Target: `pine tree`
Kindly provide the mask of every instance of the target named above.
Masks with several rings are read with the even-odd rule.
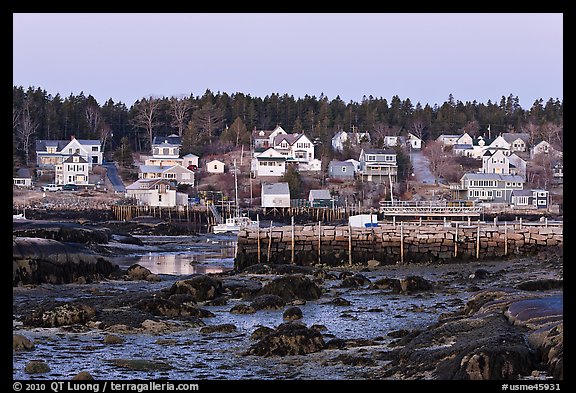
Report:
[[[114,153],[114,158],[121,166],[125,167],[129,167],[133,164],[132,150],[129,142],[128,137],[124,136],[120,141],[120,145]]]

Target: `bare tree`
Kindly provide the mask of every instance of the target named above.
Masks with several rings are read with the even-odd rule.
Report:
[[[21,110],[20,110],[13,105],[13,129],[14,131],[17,127],[19,123],[20,119]]]
[[[153,138],[153,133],[154,129],[159,123],[156,118],[159,104],[159,100],[152,97],[143,99],[135,105],[135,115],[132,120],[132,124],[136,127],[145,129],[148,137],[149,146],[151,149]]]
[[[539,126],[531,121],[528,122],[528,123],[524,125],[523,129],[529,136],[529,143],[530,147],[533,147],[536,143],[536,142],[539,138]]]
[[[85,110],[85,116],[87,121],[90,128],[90,134],[92,135],[96,135],[97,133],[98,128],[101,121],[101,115],[100,111],[96,106],[92,105],[88,105]]]
[[[210,141],[214,134],[222,125],[222,117],[221,110],[211,103],[205,103],[202,107],[197,113],[197,122],[199,127],[200,133],[206,135]]]
[[[426,126],[426,124],[422,119],[418,118],[414,118],[412,121],[411,128],[410,132],[417,137],[421,139],[423,139],[423,132]]]
[[[547,142],[556,147],[561,147],[563,142],[563,125],[558,125],[551,122],[546,122],[541,128],[541,132],[543,140],[547,141]]]
[[[108,139],[112,134],[112,130],[109,124],[105,122],[101,122],[99,128],[99,138],[102,144],[102,151],[105,151],[106,144]]]
[[[27,167],[29,164],[29,158],[30,148],[32,144],[34,135],[39,125],[33,118],[30,113],[30,103],[29,99],[25,99],[24,105],[17,130],[16,136],[23,151],[25,155],[25,163]]]
[[[427,143],[424,149],[422,150],[428,159],[430,165],[430,169],[433,174],[435,178],[435,183],[438,184],[438,179],[443,176],[446,170],[451,159],[450,155],[445,152],[442,143],[435,140]]]
[[[170,102],[171,113],[173,119],[171,125],[178,129],[178,134],[181,138],[188,121],[189,113],[191,106],[190,101],[184,98],[183,99],[179,99],[175,97],[171,97]]]
[[[480,130],[480,128],[479,124],[477,120],[471,120],[473,121],[468,121],[464,126],[462,130],[467,133],[471,136],[473,137],[478,135]]]

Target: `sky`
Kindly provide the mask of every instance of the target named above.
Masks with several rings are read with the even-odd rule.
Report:
[[[413,104],[443,104],[451,94],[458,101],[498,102],[502,96],[518,96],[521,106],[528,110],[537,99],[563,99],[563,13],[13,13],[13,86],[42,88],[52,95],[91,95],[102,105],[110,98],[129,107],[137,100],[147,97],[167,97],[202,96],[207,88],[213,92],[240,93],[263,98],[274,93],[298,97],[323,95],[332,100],[338,96],[346,102],[361,102],[364,96],[391,99],[395,94],[402,100],[409,98]]]

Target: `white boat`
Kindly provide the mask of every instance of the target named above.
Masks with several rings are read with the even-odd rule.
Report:
[[[238,216],[236,217],[227,218],[224,223],[215,225],[213,228],[213,233],[217,234],[226,233],[238,233],[241,229],[248,228],[258,228],[259,225],[257,221],[252,221],[249,217],[243,216]]]
[[[237,171],[236,166],[236,162],[234,159],[234,177],[235,181],[236,211],[236,215],[232,217],[226,219],[224,223],[220,223],[214,226],[212,230],[214,234],[227,233],[238,233],[241,229],[246,228],[259,228],[259,222],[251,220],[248,216],[242,216],[239,214],[238,197]]]
[[[23,213],[19,213],[21,214],[13,214],[13,219],[18,220],[25,220],[27,219]]]

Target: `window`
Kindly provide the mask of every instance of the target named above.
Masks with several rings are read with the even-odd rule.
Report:
[[[546,192],[538,192],[538,197],[546,197]]]
[[[158,202],[162,202],[162,196],[160,193],[158,196]]]
[[[262,166],[268,166],[268,162],[266,161],[261,161],[260,164]]]
[[[502,190],[497,190],[495,191],[495,195],[497,198],[501,198],[502,196]]]
[[[546,200],[542,199],[538,199],[537,203],[539,206],[543,206],[546,205]]]
[[[347,168],[345,167],[340,168],[342,169],[342,173],[345,173]]]
[[[92,152],[97,152],[99,151],[99,147],[97,146],[92,146]]]
[[[214,170],[217,170],[218,169],[218,165],[216,164],[214,164]]]
[[[373,155],[367,155],[366,158],[367,161],[375,161],[375,156]]]

